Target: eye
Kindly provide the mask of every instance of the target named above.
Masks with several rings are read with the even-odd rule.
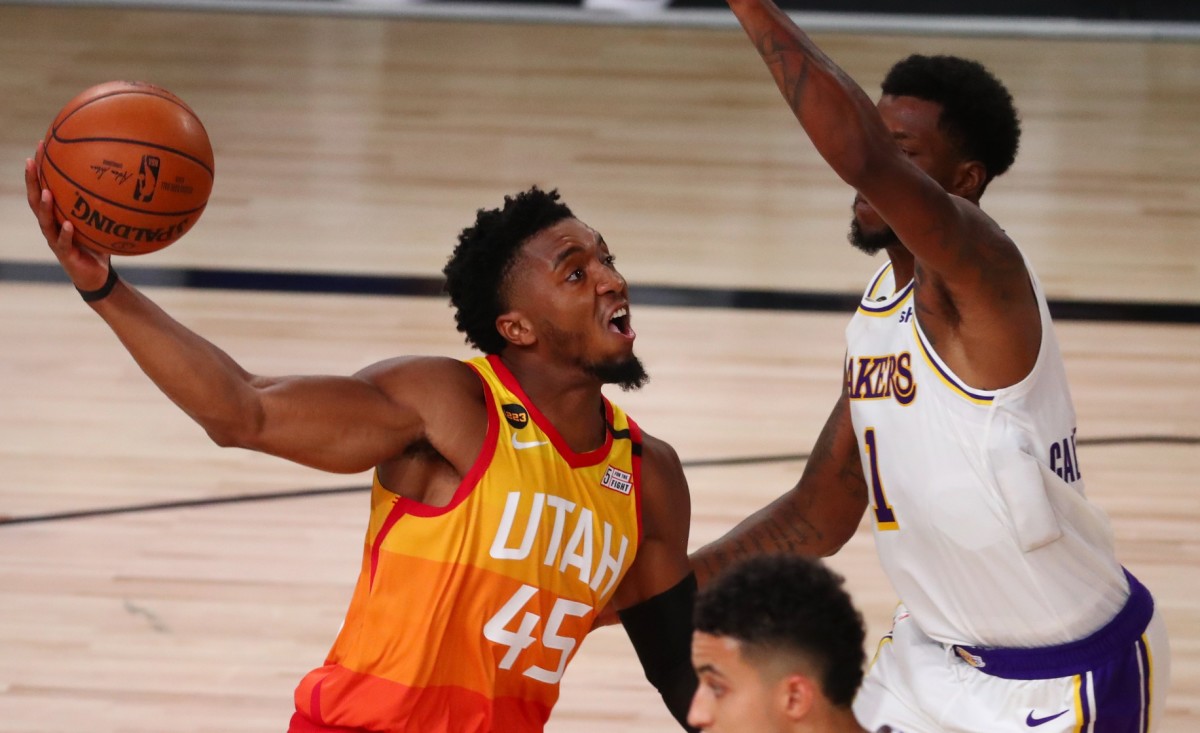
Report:
[[[571,271],[567,277],[567,282],[574,282],[582,280],[585,274],[583,268],[576,268]]]
[[[616,259],[615,255],[609,254],[603,258],[603,262],[606,266],[611,268],[615,267]]]

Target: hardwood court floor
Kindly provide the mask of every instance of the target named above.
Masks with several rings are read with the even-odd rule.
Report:
[[[850,196],[809,149],[740,31],[460,23],[0,6],[0,262],[48,263],[21,196],[19,166],[59,106],[85,86],[112,78],[144,78],[174,89],[199,111],[217,148],[217,191],[197,230],[164,252],[121,265],[435,275],[473,211],[533,182],[560,188],[579,214],[604,233],[634,283],[855,292],[874,267],[843,243]],[[283,729],[298,677],[322,660],[342,617],[358,567],[368,499],[349,493],[0,526],[0,733],[246,732]],[[1184,44],[822,34],[819,40],[871,93],[888,64],[908,51],[963,53],[982,59],[1010,84],[1024,114],[1025,142],[1015,169],[989,189],[984,204],[1026,249],[1053,298],[1196,303],[1200,274],[1195,235],[1200,214],[1200,46]],[[217,449],[153,388],[67,285],[0,281],[0,515],[22,517],[147,503],[365,485],[366,477],[326,475],[254,454]],[[614,395],[648,430],[677,446],[694,492],[692,546],[702,545],[792,484],[803,465],[798,458],[706,467],[709,459],[795,456],[807,452],[837,393],[846,314],[643,307],[633,304],[639,349],[655,380],[638,395]],[[1080,456],[1092,498],[1111,515],[1121,559],[1154,590],[1172,633],[1173,683],[1164,730],[1183,733],[1200,727],[1200,598],[1197,594],[1200,449],[1141,438],[1199,436],[1200,330],[1196,325],[1061,322],[1058,327],[1078,408],[1081,439]],[[256,372],[345,372],[400,352],[468,355],[441,300],[152,288],[151,296]],[[620,631],[605,628],[585,643],[565,678],[551,733],[672,730]],[[874,638],[885,630],[894,600],[864,528],[831,563],[844,574]]]

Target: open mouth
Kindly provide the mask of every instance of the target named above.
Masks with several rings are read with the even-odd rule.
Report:
[[[628,338],[632,338],[635,334],[631,327],[628,307],[622,306],[615,311],[611,316],[608,323],[609,330],[619,334]]]

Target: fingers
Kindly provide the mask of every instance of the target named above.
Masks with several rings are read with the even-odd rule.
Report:
[[[47,189],[40,191],[38,204],[35,210],[41,230],[47,242],[52,243],[61,236],[61,230],[55,217],[53,194]]]
[[[54,214],[53,196],[48,190],[43,188],[38,171],[43,152],[43,144],[40,140],[36,148],[34,157],[26,159],[25,170],[25,180],[28,205],[38,218],[40,228],[47,241],[51,242],[59,236],[60,232]]]
[[[31,210],[37,213],[41,196],[41,186],[37,170],[37,164],[34,158],[27,158],[25,164],[25,181],[28,204]]]

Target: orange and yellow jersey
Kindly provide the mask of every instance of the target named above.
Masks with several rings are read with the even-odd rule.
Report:
[[[328,731],[395,733],[541,732],[559,693],[559,682],[570,659],[635,558],[640,540],[640,431],[621,410],[604,399],[607,428],[604,445],[587,453],[574,453],[526,395],[500,359],[492,355],[467,361],[483,381],[489,423],[483,449],[446,507],[433,507],[392,494],[375,479],[361,572],[344,624],[324,665],[306,675],[296,690],[292,733]]]

